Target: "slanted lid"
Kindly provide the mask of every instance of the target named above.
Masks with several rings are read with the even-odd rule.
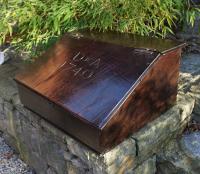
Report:
[[[171,49],[179,45],[176,43],[170,42],[163,40],[155,46],[147,44],[147,40],[151,43],[157,43],[151,38],[146,39],[143,43],[141,40],[145,38],[139,37],[136,38],[131,35],[126,45],[120,34],[110,35],[108,40],[102,37],[95,39],[90,39],[91,35],[86,37],[83,34],[80,38],[80,32],[78,36],[73,34],[66,34],[54,47],[50,49],[42,56],[33,63],[25,66],[23,72],[16,77],[16,80],[57,104],[65,108],[67,111],[72,113],[76,117],[88,123],[100,128],[103,127],[111,116],[113,111],[119,108],[120,104],[124,101],[138,79],[148,68],[160,54],[159,52]],[[146,48],[158,49],[158,51],[149,49]]]

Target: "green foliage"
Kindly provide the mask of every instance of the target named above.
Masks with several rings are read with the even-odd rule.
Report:
[[[104,31],[109,30],[113,30],[123,32],[129,32],[144,35],[155,35],[163,37],[168,33],[173,33],[173,28],[180,24],[186,20],[193,25],[198,8],[191,8],[188,4],[188,0],[0,0],[0,8],[1,6],[0,17],[1,21],[0,26],[0,44],[4,43],[6,39],[10,36],[12,37],[12,43],[22,49],[33,52],[35,50],[42,49],[65,32],[84,28],[95,29]]]

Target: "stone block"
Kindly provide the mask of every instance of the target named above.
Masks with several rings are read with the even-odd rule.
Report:
[[[15,82],[11,79],[1,79],[0,82],[0,96],[6,100],[9,101],[11,101],[13,96],[16,94],[17,94],[18,91],[17,90]]]
[[[55,170],[51,167],[50,166],[47,170],[47,174],[57,174]]]
[[[109,174],[113,174],[118,172],[120,173],[124,173],[129,170],[133,169],[136,164],[135,162],[136,152],[136,143],[134,139],[130,138],[128,139],[116,147],[112,150],[104,154],[103,156],[106,166],[108,166],[108,168],[107,170]]]
[[[6,117],[4,113],[0,113],[0,131],[1,131],[5,132],[7,128],[6,125]]]
[[[179,80],[179,90],[184,91],[186,92],[190,90],[191,86],[196,85],[200,83],[200,62],[199,55],[197,54],[185,54],[182,60],[180,69],[181,69]]]
[[[5,101],[3,104],[4,104],[4,109],[3,107],[4,113],[11,112],[13,111],[14,107],[10,102]]]
[[[163,150],[161,154],[158,155],[158,161],[157,170],[158,174],[199,174],[200,168],[200,132],[196,132],[189,134],[185,134],[179,139],[175,139],[170,142]]]
[[[140,166],[133,170],[133,174],[155,174],[156,172],[156,156],[154,156],[150,158],[142,163]],[[130,174],[132,174],[131,172]]]
[[[194,85],[190,88],[190,92],[189,93],[195,100],[195,104],[194,111],[193,111],[196,115],[200,115],[200,81],[195,85]]]
[[[193,114],[192,117],[193,119],[199,123],[200,123],[200,115],[196,114]]]
[[[181,71],[181,73],[185,73],[193,75],[198,75],[200,70],[200,65],[199,67],[200,63],[199,54],[184,54],[182,60],[180,69]]]
[[[199,164],[199,169],[200,167],[200,131],[196,131],[198,132],[191,132],[193,133],[183,135],[183,136],[180,143],[181,143],[181,148],[185,153],[187,156],[197,160]]]
[[[4,112],[3,111],[3,107],[4,99],[0,97],[0,113]]]

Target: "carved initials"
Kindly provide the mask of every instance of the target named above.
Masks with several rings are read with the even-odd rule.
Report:
[[[99,68],[101,59],[100,58],[96,60],[89,65],[96,67],[97,68]]]
[[[81,76],[86,79],[87,79],[91,78],[94,74],[94,72],[92,70],[86,69],[83,67],[77,67],[76,62],[78,62],[82,61],[87,62],[89,66],[96,68],[96,69],[100,67],[100,65],[101,59],[99,58],[93,61],[91,58],[84,56],[83,57],[79,51],[72,59],[72,62],[68,63],[72,66],[72,71],[74,72],[74,76],[80,75]]]
[[[89,57],[81,56],[79,51],[73,58],[72,60],[76,62],[83,61],[89,61],[91,59]]]

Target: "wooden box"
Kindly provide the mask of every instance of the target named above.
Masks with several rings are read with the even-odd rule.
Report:
[[[18,85],[21,102],[27,107],[66,132],[98,152],[105,152],[121,142],[130,135],[158,116],[169,107],[175,103],[177,92],[177,83],[179,72],[180,57],[183,44],[168,40],[157,39],[149,37],[141,37],[129,34],[88,32],[78,32],[65,34],[57,43],[38,59],[33,63],[25,63],[23,70],[19,73],[15,79]]]

